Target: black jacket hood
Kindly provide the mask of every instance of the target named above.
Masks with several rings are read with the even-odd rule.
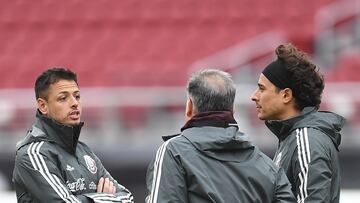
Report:
[[[42,115],[40,111],[37,111],[36,116],[36,122],[28,132],[27,136],[24,139],[17,143],[17,149],[32,142],[42,141],[46,141],[55,143],[59,145],[64,148],[71,153],[75,153],[82,126],[85,124],[82,122],[78,125],[74,126],[70,126],[61,124],[49,118]]]
[[[338,149],[341,141],[341,136],[340,132],[343,127],[345,123],[345,118],[337,114],[331,112],[325,111],[317,111],[317,108],[313,107],[305,107],[299,116],[294,117],[286,120],[270,120],[265,122],[266,126],[277,136],[280,141],[285,139],[286,137],[290,135],[292,131],[296,130],[297,128],[301,128],[305,127],[317,129],[321,131],[330,137],[336,148]]]

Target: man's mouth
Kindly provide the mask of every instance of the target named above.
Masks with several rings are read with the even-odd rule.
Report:
[[[69,113],[69,117],[74,120],[78,120],[80,117],[80,111],[76,110],[74,111],[72,111]]]

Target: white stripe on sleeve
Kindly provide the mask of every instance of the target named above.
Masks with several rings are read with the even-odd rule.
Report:
[[[91,194],[86,196],[90,197],[96,203],[108,202],[129,203],[133,203],[133,197],[131,193],[125,194],[127,195],[116,196],[113,194],[102,193],[98,193],[96,194]]]
[[[296,132],[297,143],[298,153],[298,163],[299,161],[301,171],[299,172],[298,176],[300,180],[299,193],[297,196],[298,202],[299,203],[303,203],[308,195],[307,192],[307,186],[308,174],[309,170],[308,169],[308,165],[311,159],[309,147],[308,137],[307,128],[302,128],[304,129],[297,129]]]
[[[157,151],[156,156],[155,162],[154,163],[154,167],[152,183],[152,187],[150,197],[147,198],[147,203],[157,203],[158,192],[161,178],[162,168],[163,159],[166,151],[166,148],[170,141],[180,136],[177,136],[170,139],[163,143]]]
[[[41,142],[31,143],[28,149],[28,155],[33,166],[35,170],[39,171],[42,176],[61,199],[68,203],[80,203],[80,201],[76,199],[76,197],[72,195],[71,196],[66,188],[55,175],[51,175],[48,169],[44,159],[42,155],[40,153],[40,148],[44,143],[43,141]]]

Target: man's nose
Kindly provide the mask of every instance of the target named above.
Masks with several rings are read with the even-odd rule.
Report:
[[[79,102],[79,101],[76,97],[72,96],[71,99],[71,105],[74,106],[78,106]]]
[[[251,95],[250,99],[253,101],[257,101],[257,90],[255,90]]]

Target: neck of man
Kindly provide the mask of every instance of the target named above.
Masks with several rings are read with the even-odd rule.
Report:
[[[300,110],[296,108],[287,108],[280,117],[279,120],[286,120],[297,116],[301,114],[301,110]]]

